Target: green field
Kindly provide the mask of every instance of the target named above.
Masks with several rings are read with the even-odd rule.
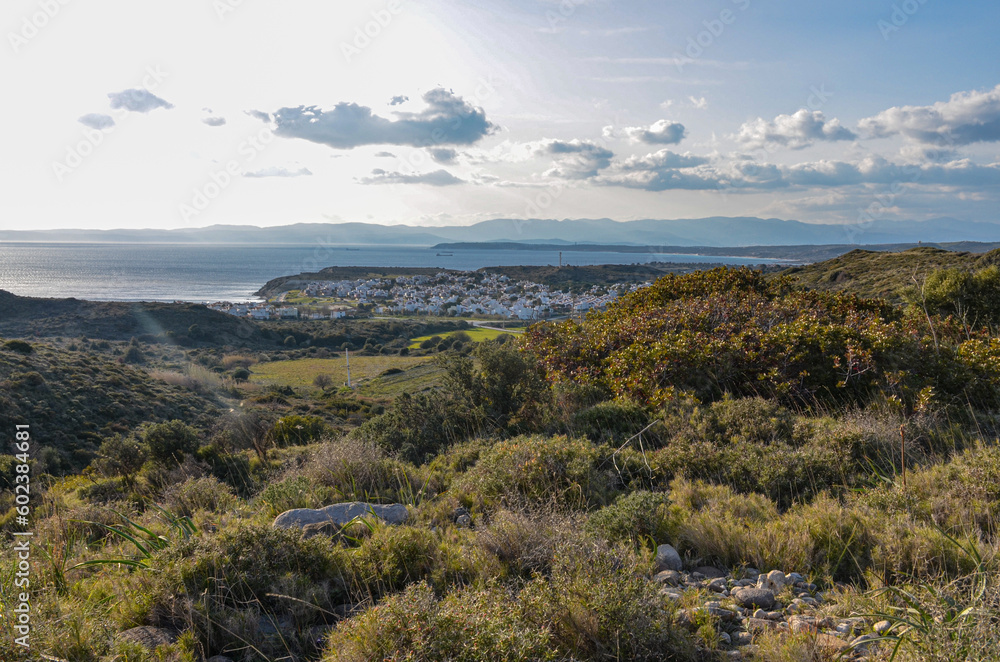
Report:
[[[462,331],[471,337],[474,342],[480,342],[488,340],[492,340],[502,335],[517,333],[514,331],[502,331],[494,329],[473,328]],[[411,344],[408,346],[412,349],[419,348],[420,343],[431,338],[435,335],[443,339],[459,332],[458,331],[429,335],[411,339]]]
[[[330,376],[334,385],[339,386],[347,383],[347,368],[345,358],[335,359],[302,359],[270,362],[253,365],[251,381],[257,383],[277,384],[282,386],[301,387],[311,386],[317,375],[324,374]],[[404,371],[431,361],[430,357],[371,356],[352,356],[350,360],[352,382],[372,380],[391,368],[396,368]]]
[[[320,297],[302,296],[300,290],[289,290],[279,302],[289,305],[322,306],[327,306],[331,305],[356,307],[357,302],[353,300],[348,300],[335,297]],[[273,301],[277,301],[276,297]]]

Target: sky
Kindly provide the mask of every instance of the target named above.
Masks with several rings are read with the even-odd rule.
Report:
[[[119,0],[6,0],[0,17],[3,85],[0,229],[115,228],[179,228],[226,224],[269,226],[303,222],[364,222],[417,225],[462,225],[493,218],[609,218],[617,220],[752,216],[841,224],[948,217],[983,222],[1000,222],[1000,39],[1000,3],[973,0],[848,0],[828,4],[787,0],[350,0],[176,0],[154,3]]]

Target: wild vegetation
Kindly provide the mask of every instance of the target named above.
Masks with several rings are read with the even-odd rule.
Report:
[[[830,660],[858,655],[874,660],[983,660],[1000,658],[994,631],[1000,623],[1000,454],[996,430],[1000,404],[1000,343],[996,339],[995,268],[978,262],[974,269],[928,271],[919,288],[900,293],[897,303],[804,288],[794,279],[739,269],[670,276],[583,320],[533,325],[526,334],[476,342],[443,334],[413,359],[367,341],[357,349],[379,367],[358,390],[343,389],[341,375],[325,368],[339,348],[302,343],[254,347],[64,340],[0,341],[5,427],[27,419],[34,429],[32,585],[34,648],[53,659],[83,661],[206,660],[215,654],[242,661],[311,660]],[[859,626],[833,648],[814,631],[765,628],[750,635],[729,618],[734,598],[700,586],[674,598],[657,577],[657,547],[674,546],[687,572],[712,566],[738,577],[773,570],[801,573],[817,599],[812,614]],[[400,526],[365,517],[317,534],[271,526],[280,512],[348,501],[405,505],[410,517]],[[74,415],[92,432],[79,467],[68,468],[42,457],[43,447],[61,448],[44,423],[51,418],[64,432],[75,425],[54,403],[85,394],[76,374],[84,371],[99,387],[85,397],[118,397],[118,409],[101,420],[99,406],[82,399]],[[15,532],[12,455],[0,456],[0,525]],[[6,615],[14,602],[15,555],[0,549],[0,600]],[[0,619],[0,659],[21,660],[10,618]],[[171,640],[150,650],[121,633],[152,627]],[[852,652],[849,643],[878,624],[880,633]],[[393,331],[400,344],[431,333]],[[315,326],[310,335],[340,334],[343,328]]]

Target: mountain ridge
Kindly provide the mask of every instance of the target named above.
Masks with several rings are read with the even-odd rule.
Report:
[[[1000,223],[976,222],[944,217],[922,221],[875,221],[863,227],[857,224],[815,224],[771,218],[717,216],[697,219],[645,219],[626,221],[607,219],[492,219],[465,226],[431,226],[387,225],[357,222],[341,223],[297,223],[281,226],[218,225],[170,230],[141,229],[89,230],[0,230],[0,242],[230,244],[336,245],[407,245],[430,246],[450,242],[471,242],[586,243],[628,245],[721,246],[848,244],[875,244],[971,241],[1000,241]]]

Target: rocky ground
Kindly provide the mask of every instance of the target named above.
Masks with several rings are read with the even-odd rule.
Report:
[[[755,642],[758,637],[770,633],[808,634],[813,636],[817,647],[828,650],[831,655],[843,654],[843,659],[868,660],[879,650],[877,642],[890,625],[888,621],[873,623],[861,617],[838,617],[831,615],[834,610],[834,591],[820,592],[799,573],[774,570],[765,574],[751,567],[732,573],[710,566],[702,566],[689,571],[684,570],[681,558],[671,545],[662,545],[657,549],[656,565],[658,572],[651,580],[662,584],[661,594],[683,605],[678,617],[681,624],[694,630],[707,622],[713,623],[718,631],[721,646],[734,659],[746,659],[758,652]]]

